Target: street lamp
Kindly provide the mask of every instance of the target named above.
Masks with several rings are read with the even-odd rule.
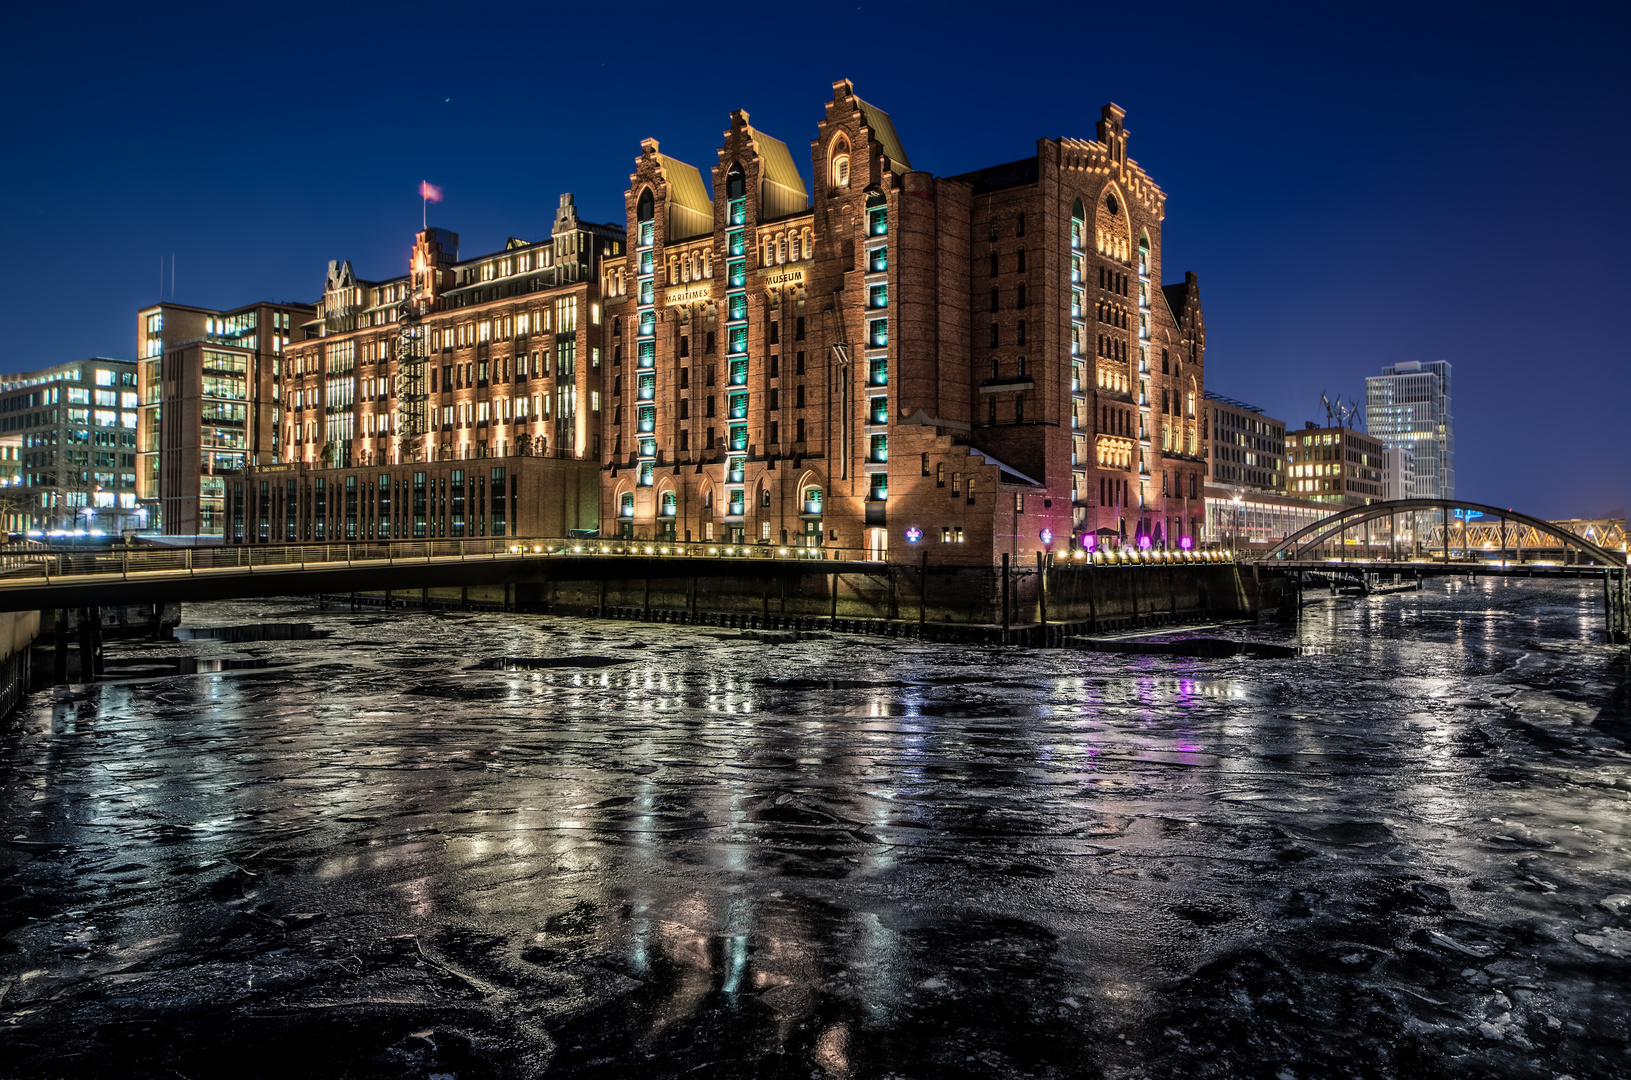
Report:
[[[1236,510],[1234,550],[1239,551],[1243,532],[1243,523],[1244,509],[1241,495],[1237,493],[1232,497]]]

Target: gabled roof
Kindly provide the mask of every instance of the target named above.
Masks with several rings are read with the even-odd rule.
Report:
[[[1160,286],[1160,292],[1167,305],[1176,325],[1183,326],[1182,316],[1187,312],[1188,294],[1187,283],[1176,283]]]
[[[881,145],[890,162],[893,171],[903,172],[911,169],[909,159],[891,121],[890,115],[856,96],[855,100],[862,112],[865,122]]]
[[[983,449],[973,446],[969,446],[970,455],[982,457],[987,463],[996,466],[999,470],[999,480],[1007,479],[1011,482],[1019,482],[1039,487],[1046,486],[1004,463]]]
[[[760,213],[762,219],[773,219],[803,212],[809,208],[809,197],[803,180],[785,143],[756,129],[750,129],[760,157],[761,167],[761,184]]]
[[[658,152],[656,156],[669,184],[668,203],[669,222],[665,240],[678,240],[707,234],[712,231],[714,219],[713,204],[709,190],[696,167],[664,154]]]

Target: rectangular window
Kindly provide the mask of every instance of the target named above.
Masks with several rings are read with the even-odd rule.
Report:
[[[745,392],[727,394],[728,418],[738,420],[746,419],[748,411],[748,399],[749,395]]]
[[[745,451],[748,446],[748,429],[746,424],[733,424],[728,427],[728,449],[734,451]]]
[[[869,455],[868,460],[874,463],[883,463],[888,461],[888,435],[878,434],[870,437]]]
[[[874,236],[884,236],[888,233],[887,207],[879,206],[868,210],[868,234]]]
[[[885,395],[869,398],[869,423],[888,423],[888,399]]]
[[[727,316],[728,321],[743,321],[747,319],[747,298],[745,294],[736,294],[728,297],[727,304],[728,311]]]
[[[744,327],[733,327],[728,332],[728,343],[727,347],[728,355],[745,355],[748,350],[748,329]]]
[[[868,251],[868,272],[885,272],[888,266],[887,246],[881,246]]]
[[[888,346],[888,319],[875,319],[868,322],[868,346],[876,348]]]
[[[870,361],[869,366],[868,385],[876,387],[886,386],[888,382],[888,360],[883,358],[878,358]]]
[[[869,477],[869,488],[868,499],[872,501],[883,501],[888,499],[888,473],[871,473]]]
[[[871,286],[869,290],[869,307],[875,309],[883,309],[888,307],[888,286],[884,284]]]
[[[637,398],[642,401],[654,401],[656,380],[655,373],[651,372],[638,374]]]
[[[748,362],[745,358],[730,361],[728,372],[728,384],[734,386],[743,386],[747,385],[748,369]]]
[[[651,341],[644,341],[639,343],[638,350],[637,367],[644,369],[654,368],[655,362],[655,343]]]

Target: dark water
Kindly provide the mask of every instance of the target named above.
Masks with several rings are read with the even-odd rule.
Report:
[[[1257,1077],[1599,1077],[1631,1074],[1631,729],[1625,650],[1604,647],[1595,583],[1452,582],[1401,595],[1316,602],[1298,632],[1261,628],[1239,636],[1306,649],[1292,659],[1013,651],[829,637],[775,645],[702,629],[497,615],[359,614],[270,601],[188,608],[188,627],[306,623],[330,636],[115,647],[115,659],[190,658],[176,673],[35,694],[0,746],[0,1074],[33,1077]]]

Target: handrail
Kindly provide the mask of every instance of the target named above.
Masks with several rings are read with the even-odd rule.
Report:
[[[247,574],[264,573],[280,568],[311,570],[377,564],[396,566],[407,560],[429,566],[441,562],[607,558],[611,557],[706,561],[733,564],[769,562],[803,564],[835,562],[884,566],[916,566],[917,558],[890,563],[869,549],[607,539],[539,538],[493,538],[489,538],[173,548],[118,548],[42,553],[22,558],[10,574],[0,575],[0,591],[37,585],[42,575],[46,584],[75,578],[110,577],[125,581],[162,576],[198,577],[240,571]],[[1218,551],[1055,552],[1054,566],[1167,565],[1231,562],[1232,554]]]

